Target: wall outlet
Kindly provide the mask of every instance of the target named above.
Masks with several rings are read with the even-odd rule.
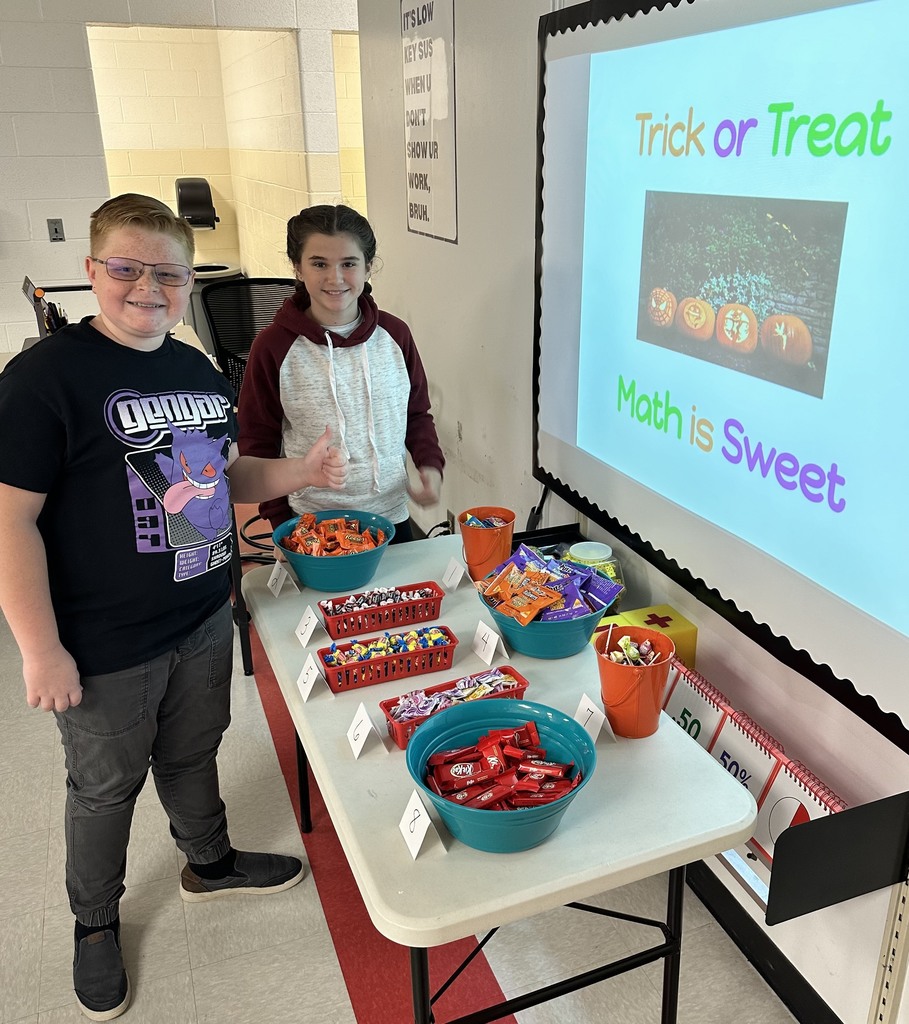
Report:
[[[47,223],[49,238],[51,242],[60,242],[65,241],[65,237],[62,219],[47,219]]]
[[[453,512],[449,509],[447,512],[447,520],[450,533],[453,534],[455,533],[455,517]]]

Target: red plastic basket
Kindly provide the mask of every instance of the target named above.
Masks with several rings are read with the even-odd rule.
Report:
[[[427,581],[398,587],[399,592],[432,589],[433,594],[429,597],[391,604],[374,606],[334,615],[325,614],[325,601],[320,601],[318,605],[327,633],[335,640],[381,630],[407,628],[414,624],[439,618],[441,603],[444,593],[436,582]],[[346,598],[337,598],[332,603],[342,603]],[[363,594],[352,594],[353,599]]]
[[[326,663],[325,657],[332,653],[330,648],[319,649],[320,666],[324,671],[327,684],[334,693],[341,693],[347,690],[381,683],[397,679],[440,670],[451,666],[458,640],[446,626],[438,625],[434,627],[447,636],[449,642],[445,645],[435,646],[357,661],[341,666],[331,666]],[[344,652],[349,651],[353,644],[337,645],[336,650]],[[376,637],[361,642],[368,643]]]
[[[401,722],[394,720],[391,715],[391,709],[399,703],[401,697],[394,697],[378,703],[385,717],[389,734],[400,749],[405,749],[409,739],[418,726],[432,716],[428,715]],[[476,699],[481,700],[496,698],[521,699],[530,683],[510,665],[496,666],[501,671],[513,677],[515,681],[514,685],[508,689]],[[454,688],[458,680],[454,679],[447,682],[424,688],[425,693],[432,694]],[[485,671],[466,678],[485,675]]]

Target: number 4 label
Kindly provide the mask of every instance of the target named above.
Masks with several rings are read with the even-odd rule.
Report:
[[[487,665],[491,665],[497,649],[501,647],[504,657],[509,657],[503,641],[498,632],[484,622],[479,621],[472,646],[473,650]]]

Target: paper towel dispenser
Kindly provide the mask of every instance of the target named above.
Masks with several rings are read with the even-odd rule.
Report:
[[[210,186],[207,180],[201,177],[185,177],[176,179],[177,212],[179,216],[185,219],[196,229],[214,229],[218,219],[213,203]]]

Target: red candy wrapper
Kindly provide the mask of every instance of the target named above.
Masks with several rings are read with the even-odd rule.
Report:
[[[477,747],[481,755],[481,764],[488,769],[495,769],[501,772],[505,770],[506,764],[505,756],[502,749],[497,742],[489,741]]]
[[[426,784],[433,792],[461,805],[475,809],[512,809],[535,806],[553,801],[571,791],[581,780],[580,771],[570,778],[574,764],[547,760],[545,749],[539,745],[539,735],[535,724],[531,721],[517,729],[492,730],[479,738],[475,746],[434,752],[427,761]]]
[[[430,756],[427,762],[428,766],[433,767],[439,765],[456,761],[479,761],[482,755],[476,747],[463,747],[450,750],[438,752]]]
[[[518,770],[523,772],[534,773],[542,773],[543,775],[561,779],[566,777],[570,771],[574,766],[573,762],[566,764],[543,760],[538,758],[523,760],[518,764]]]
[[[496,769],[483,768],[481,761],[460,761],[437,766],[434,771],[435,780],[443,792],[460,789],[482,782],[490,781],[502,772],[502,768]]]

